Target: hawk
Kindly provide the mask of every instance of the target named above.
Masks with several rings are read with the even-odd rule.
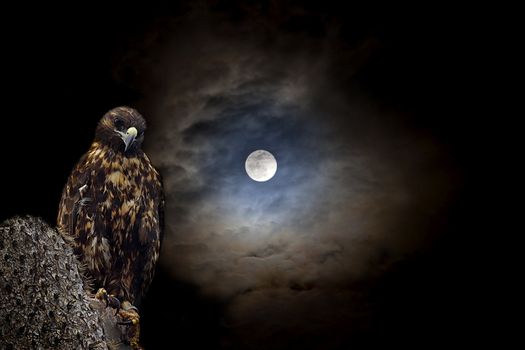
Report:
[[[158,260],[162,237],[164,200],[160,175],[141,148],[146,128],[146,121],[136,110],[128,107],[118,107],[107,112],[100,121],[96,129],[94,141],[88,151],[82,156],[70,175],[62,193],[58,215],[58,228],[71,243],[74,251],[82,263],[95,288],[103,288],[109,295],[138,307],[152,280],[156,264]]]

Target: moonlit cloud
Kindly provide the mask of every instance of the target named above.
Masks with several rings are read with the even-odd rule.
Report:
[[[285,329],[293,333],[300,329],[308,332],[308,324],[322,319],[326,328],[333,327],[329,320],[348,319],[357,324],[367,321],[362,309],[367,303],[356,304],[360,292],[349,285],[363,279],[371,278],[390,263],[401,259],[428,237],[428,221],[448,198],[447,178],[435,171],[444,160],[431,138],[418,136],[389,117],[389,112],[374,106],[373,101],[357,92],[350,98],[340,92],[340,84],[354,74],[378,44],[373,37],[346,49],[353,65],[340,68],[333,56],[338,37],[323,40],[306,34],[272,40],[272,29],[243,23],[236,27],[224,24],[198,7],[185,17],[161,26],[155,37],[164,43],[150,48],[148,44],[130,60],[146,71],[149,103],[146,107],[151,126],[146,150],[163,174],[167,198],[166,235],[161,260],[175,277],[198,286],[204,295],[230,301],[228,321],[234,329],[248,330],[256,323],[263,334]],[[262,184],[250,180],[243,169],[246,156],[256,149],[267,149],[278,159],[279,169],[272,181]],[[194,24],[191,18],[197,14],[209,17],[206,25]],[[296,311],[292,321],[281,312],[285,306]],[[340,71],[340,80],[333,76]]]

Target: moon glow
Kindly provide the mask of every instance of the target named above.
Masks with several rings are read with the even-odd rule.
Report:
[[[277,170],[277,162],[274,156],[269,152],[265,150],[256,150],[249,155],[246,160],[245,164],[245,168],[247,173],[249,177],[255,181],[260,182],[264,182],[270,180],[275,174]]]

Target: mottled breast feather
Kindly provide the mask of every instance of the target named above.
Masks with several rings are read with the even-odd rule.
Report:
[[[64,188],[60,204],[58,218],[58,226],[63,235],[72,243],[75,252],[84,264],[88,274],[93,280],[93,288],[103,287],[110,293],[137,306],[150,285],[158,259],[162,237],[164,201],[160,175],[154,168],[145,153],[140,150],[128,156],[98,142],[94,142],[87,153],[83,156],[73,170]]]

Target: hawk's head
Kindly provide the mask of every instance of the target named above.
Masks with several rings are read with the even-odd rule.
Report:
[[[139,112],[132,108],[128,107],[117,107],[106,113],[100,121],[96,130],[95,140],[112,148],[116,151],[127,153],[133,153],[140,149],[142,143],[144,138],[144,132],[146,128],[146,122]]]

